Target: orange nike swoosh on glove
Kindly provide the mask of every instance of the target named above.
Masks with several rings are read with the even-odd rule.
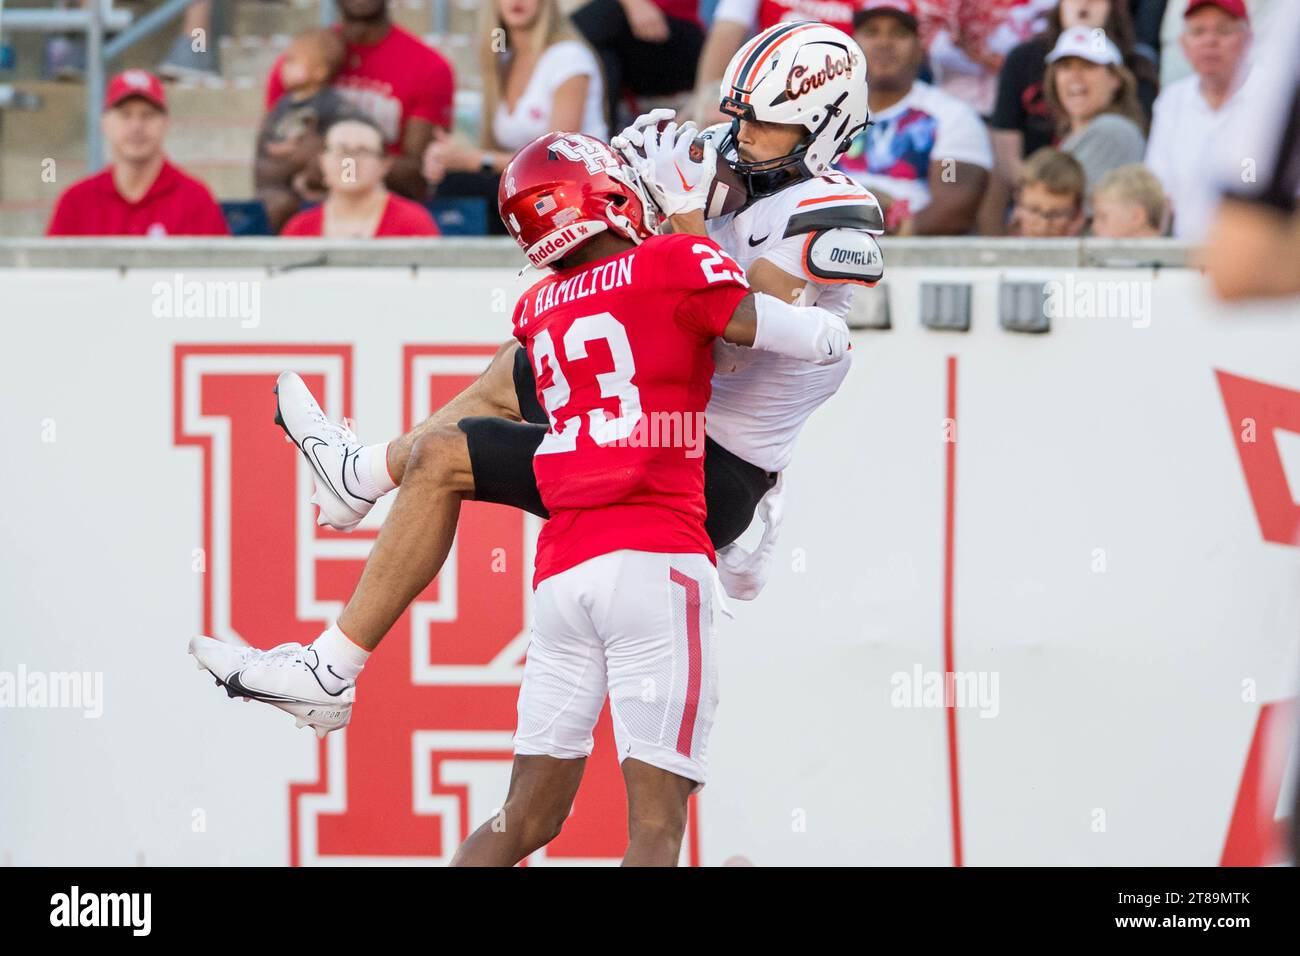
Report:
[[[685,191],[693,191],[693,187],[688,184],[676,163],[674,163],[674,168],[678,175],[682,186]]]

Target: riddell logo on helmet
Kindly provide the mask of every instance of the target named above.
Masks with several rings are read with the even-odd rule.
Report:
[[[823,86],[832,79],[842,75],[852,76],[854,56],[847,54],[840,58],[833,58],[827,53],[824,68],[810,74],[808,67],[797,64],[791,68],[787,78],[786,92],[789,99],[794,100]]]
[[[533,266],[540,266],[564,250],[595,234],[594,224],[591,220],[577,223],[561,232],[552,234],[528,250],[528,257]]]

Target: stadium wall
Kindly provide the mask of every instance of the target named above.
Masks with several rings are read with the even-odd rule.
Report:
[[[1287,788],[1300,649],[1300,510],[1292,490],[1300,468],[1300,332],[1296,303],[1219,308],[1179,245],[985,242],[887,243],[888,284],[861,301],[854,336],[853,369],[842,392],[812,418],[789,473],[785,528],[768,590],[720,621],[722,701],[711,745],[712,781],[696,800],[684,860],[714,864],[1199,864],[1276,862]],[[384,247],[328,243],[0,243],[0,420],[11,456],[0,487],[0,855],[12,864],[438,863],[504,798],[537,521],[492,505],[467,504],[452,559],[366,669],[352,726],[320,743],[272,709],[229,702],[184,652],[195,631],[264,646],[311,639],[341,609],[383,515],[383,506],[351,536],[316,528],[305,468],[272,423],[274,374],[293,367],[369,441],[394,435],[464,387],[504,337],[521,279],[514,249],[486,241]],[[606,714],[571,824],[534,864],[615,860],[623,848],[625,812]],[[1051,331],[1035,334],[1004,329],[1004,283],[1046,289]],[[969,332],[926,327],[930,323],[970,321]]]

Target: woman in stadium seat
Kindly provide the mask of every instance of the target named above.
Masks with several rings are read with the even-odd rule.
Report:
[[[1109,171],[1128,164],[1142,161],[1145,150],[1146,118],[1138,99],[1135,76],[1124,64],[1120,50],[1101,31],[1077,26],[1063,33],[1047,59],[1048,65],[1045,77],[1046,96],[1061,139],[1059,148],[1079,161],[1086,172],[1089,192]]]
[[[385,187],[384,182],[394,160],[386,150],[383,134],[375,123],[366,117],[350,116],[333,123],[326,131],[320,161],[327,198],[320,205],[297,214],[288,221],[281,233],[284,237],[315,237],[356,239],[439,235],[439,231],[430,213],[420,204],[392,193]]]
[[[1023,163],[1033,153],[1056,142],[1056,132],[1045,96],[1044,79],[1047,57],[1064,31],[1077,26],[1103,29],[1123,54],[1124,62],[1137,79],[1139,100],[1149,120],[1158,89],[1155,47],[1142,43],[1128,0],[1059,0],[1047,15],[1047,30],[1010,50],[998,76],[995,104],[989,122],[995,160],[994,173],[980,213],[980,233],[986,235],[1001,235],[1006,229],[1009,198]],[[1149,19],[1150,0],[1140,0],[1132,5],[1145,19]]]
[[[602,140],[609,137],[603,109],[604,89],[599,61],[558,6],[558,0],[497,0],[482,4],[479,41],[483,90],[479,146],[459,137],[438,132],[424,154],[424,174],[440,198],[481,197],[488,203],[489,232],[505,235],[495,209],[500,174],[516,151],[548,131],[578,131]]]

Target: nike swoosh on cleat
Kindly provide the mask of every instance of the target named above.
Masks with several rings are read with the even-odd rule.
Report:
[[[375,501],[364,497],[363,495],[356,493],[349,487],[348,480],[348,463],[351,462],[354,480],[360,481],[357,471],[359,464],[359,450],[351,453],[344,451],[344,464],[341,471],[342,475],[344,488],[347,493],[358,500],[366,501],[373,506]]]
[[[295,697],[271,694],[250,688],[242,683],[239,672],[235,672],[227,677],[224,683],[228,690],[233,690],[235,694],[249,697],[264,702],[273,703],[278,702],[311,704],[315,702]]]
[[[338,500],[338,502],[354,514],[359,514],[350,507],[328,475],[319,461],[317,453],[317,449],[322,446],[328,447],[329,443],[315,436],[304,438],[300,446],[306,458],[316,474]]]
[[[331,691],[324,687],[317,674],[317,670],[320,666],[319,653],[309,646],[305,650],[305,654],[309,653],[314,657],[316,662],[314,665],[303,660],[303,664],[312,674],[323,692],[331,697],[338,697],[344,694],[353,684],[334,672],[331,666],[326,665],[325,669],[344,685],[338,692]]]

